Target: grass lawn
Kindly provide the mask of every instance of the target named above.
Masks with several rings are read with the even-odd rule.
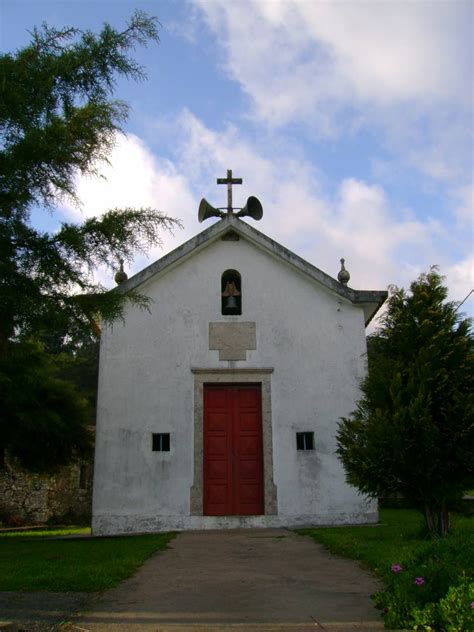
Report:
[[[174,537],[174,533],[126,537],[70,539],[55,540],[50,536],[89,533],[87,529],[68,530],[39,532],[14,532],[0,534],[0,591],[35,591],[40,590],[64,592],[69,591],[95,591],[111,588],[124,579],[132,575],[139,566],[155,552],[166,549],[169,541]]]
[[[0,543],[3,538],[28,538],[43,537],[47,536],[52,537],[63,536],[90,535],[91,531],[91,527],[67,527],[63,528],[49,527],[34,529],[29,530],[19,529],[0,531]]]
[[[323,544],[327,549],[336,554],[359,560],[365,565],[383,578],[389,576],[391,565],[404,562],[412,554],[417,552],[429,542],[423,532],[423,518],[421,514],[412,510],[398,509],[381,509],[380,514],[380,524],[376,526],[346,527],[307,529],[299,529],[298,533],[311,536],[314,540]],[[474,516],[469,517],[453,515],[453,530],[455,535],[462,533],[469,534],[474,545]]]

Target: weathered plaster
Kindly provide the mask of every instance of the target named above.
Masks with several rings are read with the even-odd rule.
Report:
[[[218,228],[195,239],[195,250],[158,264],[154,274],[141,275],[134,287],[151,298],[149,313],[126,304],[125,320],[102,330],[93,512],[93,528],[96,533],[128,532],[172,528],[208,528],[243,524],[267,526],[364,522],[374,520],[377,505],[366,500],[346,483],[344,471],[336,453],[336,432],[339,419],[351,413],[360,394],[359,385],[366,372],[365,309],[346,288],[335,291],[330,283],[321,281],[279,250],[273,252],[267,238],[253,236],[253,231],[232,222],[232,228],[239,231],[240,241],[223,241],[224,228]],[[236,517],[218,518],[199,515],[202,499],[202,424],[197,407],[202,399],[196,392],[205,381],[231,380],[260,382],[269,394],[264,424],[265,464],[265,515],[239,521]],[[246,349],[246,360],[220,360],[218,350],[209,350],[209,322],[256,323],[256,349]],[[245,294],[242,316],[221,315],[221,275],[227,269],[239,270]],[[314,431],[315,450],[304,455],[296,450],[295,432]],[[163,453],[151,451],[151,433],[170,432],[171,452]],[[272,366],[272,375],[258,372]]]
[[[265,515],[272,515],[277,513],[277,491],[273,478],[273,449],[271,403],[271,368],[251,369],[227,369],[214,370],[193,368],[194,380],[194,482],[190,492],[190,500],[191,514],[203,516],[203,384],[220,383],[256,383],[261,385],[262,407],[263,461],[264,467],[264,507]]]
[[[353,290],[319,269],[237,217],[227,214],[223,219],[211,226],[121,284],[117,291],[124,292],[134,289],[151,278],[184,261],[217,239],[228,240],[234,240],[241,235],[265,251],[290,265],[322,286],[352,302],[361,306],[364,311],[365,322],[367,326],[387,297],[387,291],[371,290]]]
[[[296,516],[267,515],[259,516],[238,516],[220,517],[196,515],[182,516],[171,515],[167,516],[145,515],[139,514],[132,516],[120,514],[112,514],[96,515],[93,522],[93,530],[96,535],[158,532],[163,531],[229,529],[260,528],[289,528],[319,526],[374,524],[378,522],[378,514],[374,506],[367,506],[366,510],[362,509],[356,512],[323,513],[316,516],[312,514],[303,514]]]

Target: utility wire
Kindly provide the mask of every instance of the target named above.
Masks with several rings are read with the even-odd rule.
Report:
[[[470,290],[470,291],[461,303],[457,306],[455,311],[457,311],[464,303],[474,291],[474,288]]]

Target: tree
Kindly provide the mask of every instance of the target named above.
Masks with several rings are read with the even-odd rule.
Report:
[[[0,362],[0,396],[2,403],[2,413],[0,425],[3,446],[8,448],[9,453],[17,457],[23,466],[30,470],[42,472],[52,470],[71,461],[75,457],[87,457],[91,449],[91,439],[88,427],[90,423],[90,404],[73,383],[60,377],[60,366],[55,364],[53,356],[45,352],[41,344],[31,341],[12,344],[8,356]]]
[[[361,387],[363,397],[350,417],[341,421],[337,436],[338,446],[337,451],[344,465],[348,482],[370,496],[401,494],[423,512],[429,532],[444,535],[449,531],[448,512],[474,481],[474,345],[470,321],[458,314],[456,303],[446,301],[448,291],[435,267],[411,284],[409,293],[402,289],[392,288],[381,328],[369,341],[369,372]]]
[[[0,449],[7,447],[15,452],[20,442],[13,438],[27,403],[21,391],[21,382],[32,383],[27,373],[12,382],[16,357],[31,355],[33,365],[38,369],[32,382],[53,385],[50,364],[40,356],[46,352],[36,341],[60,334],[68,340],[80,340],[98,334],[100,324],[122,317],[125,300],[146,307],[147,299],[135,292],[111,292],[94,280],[92,272],[99,264],[115,268],[119,258],[129,262],[137,252],[145,252],[152,244],[161,243],[160,232],[180,225],[179,221],[151,208],[112,209],[100,217],[91,217],[79,225],[64,222],[55,233],[39,231],[31,224],[31,210],[38,206],[51,209],[65,196],[76,200],[75,181],[77,174],[97,174],[100,161],[106,159],[128,114],[128,105],[112,98],[117,76],[138,80],[144,79],[143,69],[129,56],[134,47],[158,40],[157,20],[138,11],[132,17],[126,29],[120,32],[106,24],[98,34],[73,28],[59,30],[45,26],[33,31],[31,44],[15,53],[0,55],[0,368],[0,382],[9,398],[9,421],[0,422]],[[66,410],[67,389],[63,384],[63,410]],[[71,402],[76,397],[69,392]]]

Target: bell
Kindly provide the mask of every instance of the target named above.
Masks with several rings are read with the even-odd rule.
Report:
[[[225,301],[225,309],[228,310],[232,310],[237,308],[237,302],[235,296],[228,296]]]

